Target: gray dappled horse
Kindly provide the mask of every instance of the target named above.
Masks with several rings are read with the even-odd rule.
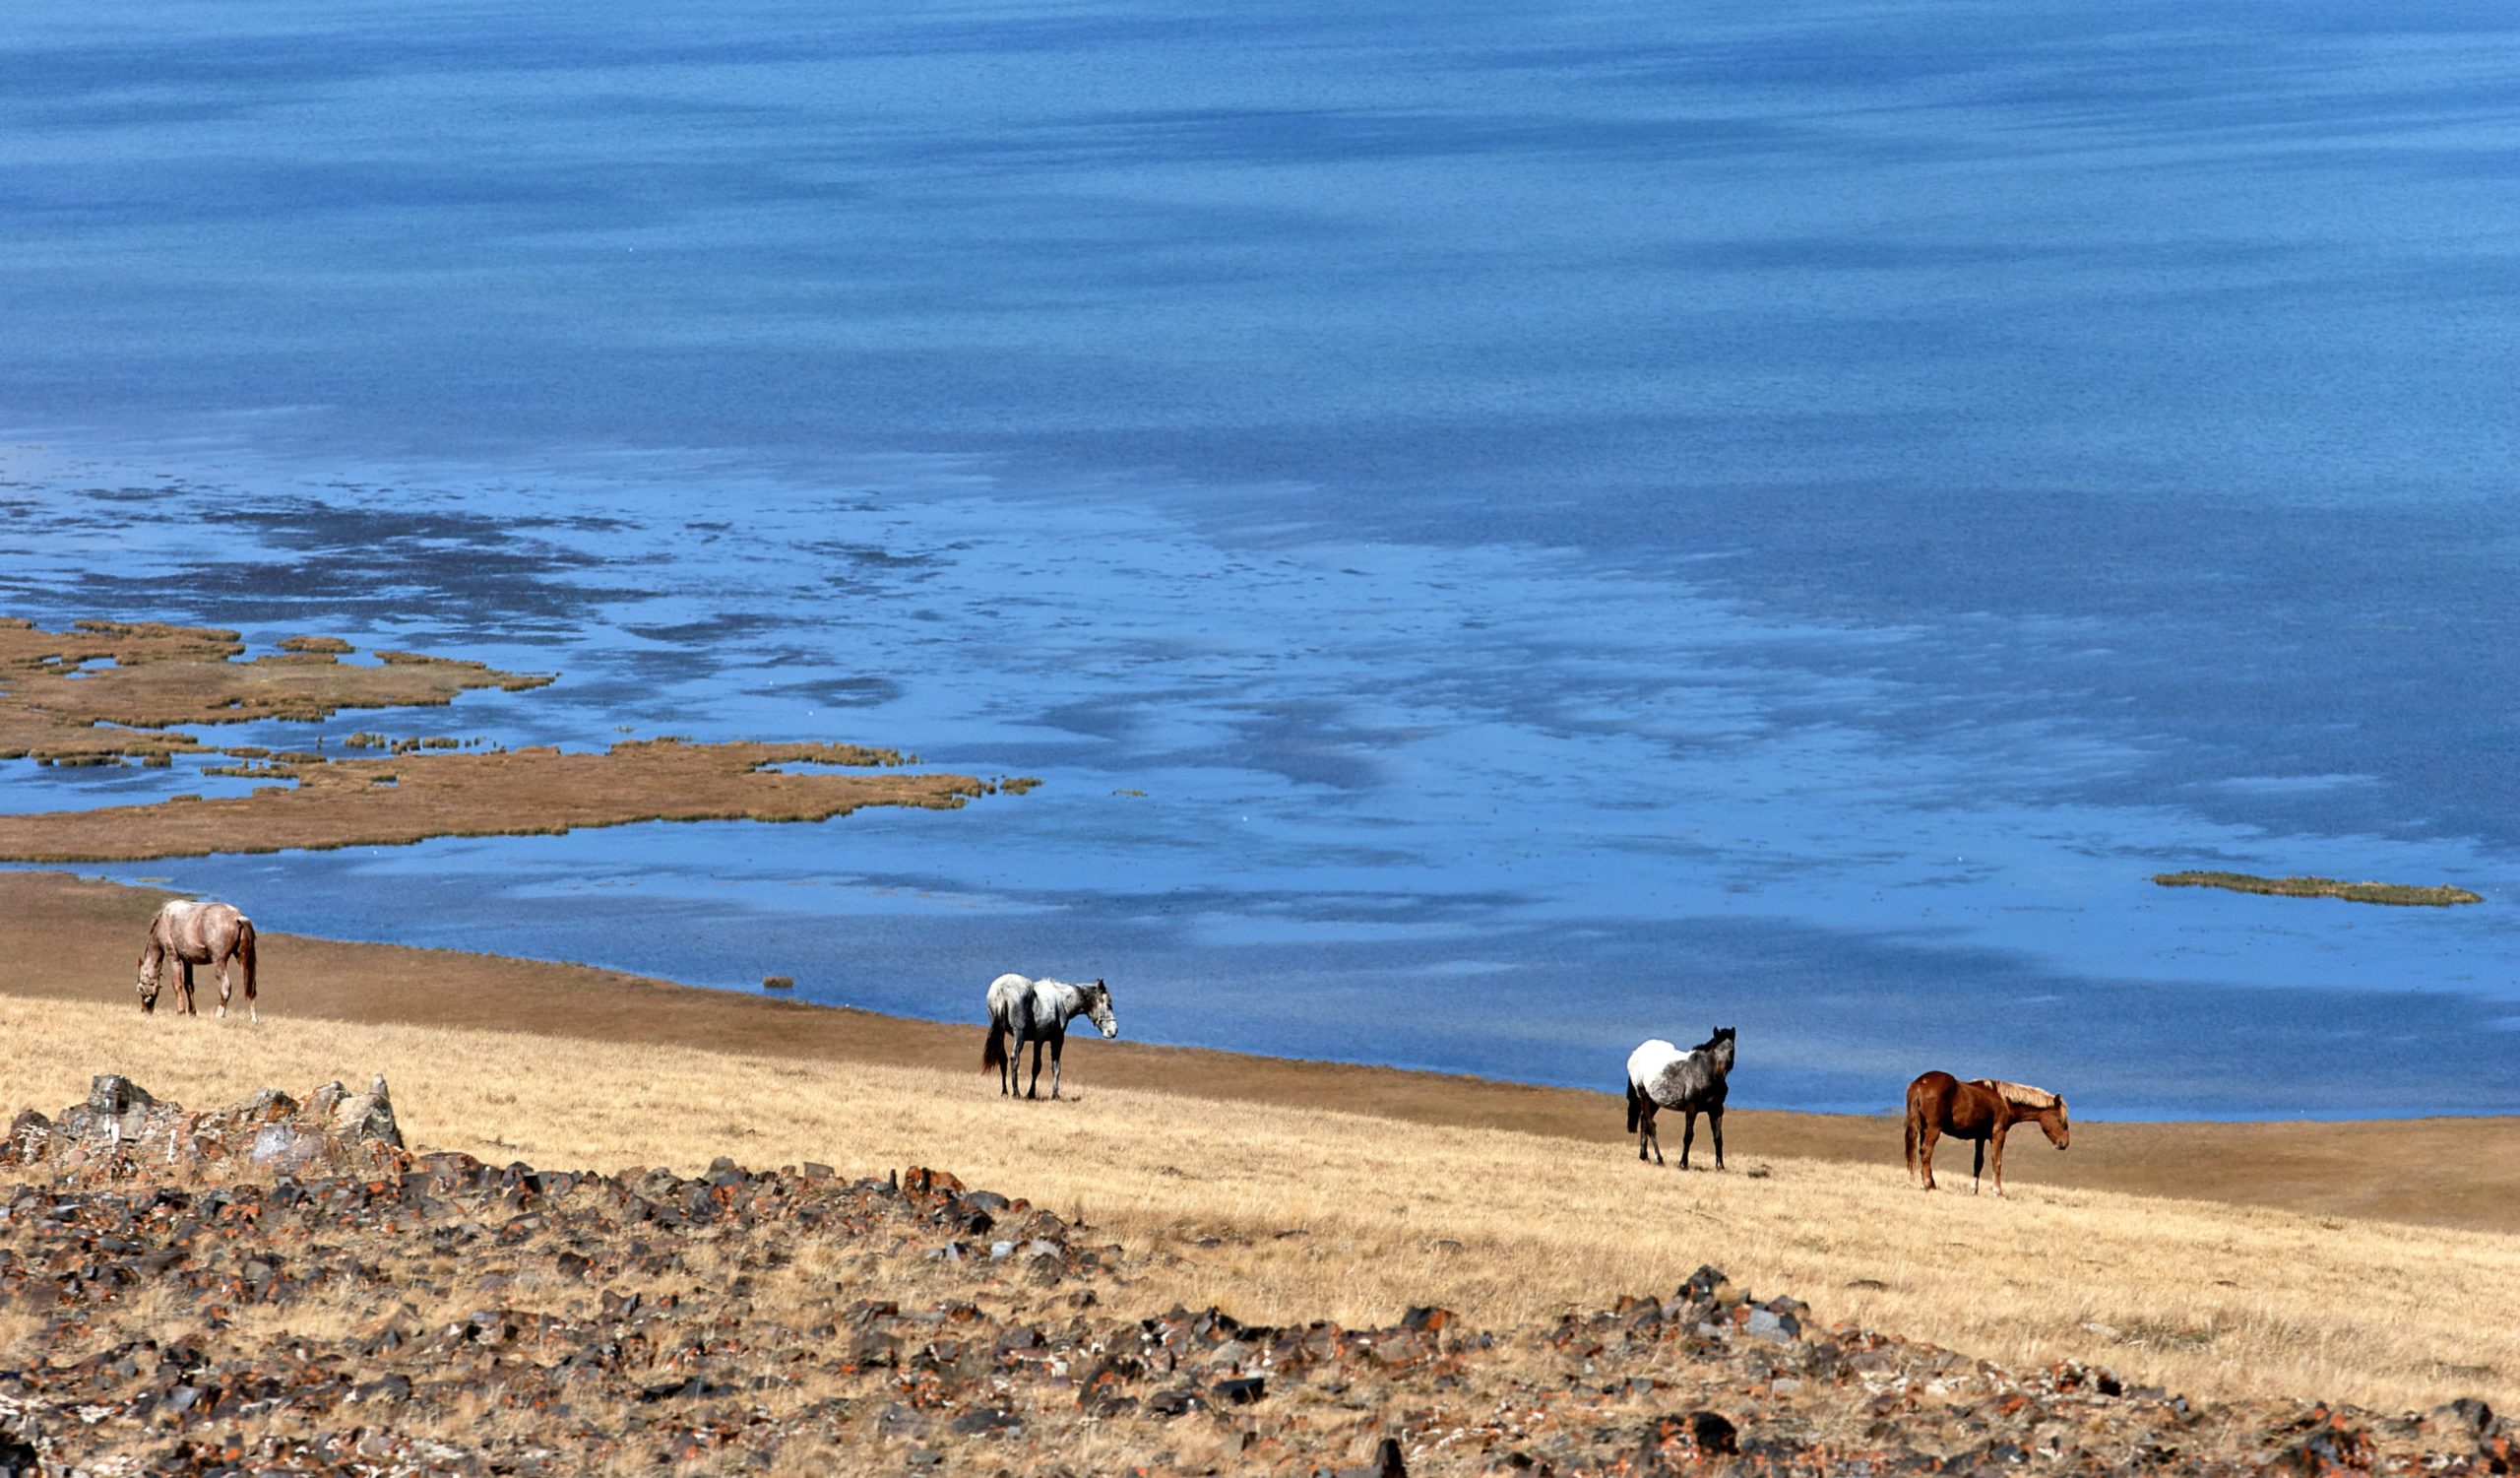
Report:
[[[1724,1169],[1723,1123],[1728,1074],[1735,1060],[1735,1029],[1718,1027],[1707,1042],[1685,1052],[1659,1038],[1645,1042],[1631,1054],[1627,1067],[1627,1127],[1638,1134],[1639,1158],[1645,1161],[1650,1141],[1654,1164],[1664,1164],[1655,1121],[1658,1110],[1669,1109],[1684,1113],[1682,1170],[1687,1169],[1696,1117],[1701,1111],[1708,1116],[1718,1170]]]
[[[257,1021],[255,930],[248,919],[231,905],[191,901],[171,901],[162,906],[151,923],[147,944],[137,963],[137,988],[143,1012],[154,1012],[162,987],[165,966],[170,959],[179,967],[178,1004],[181,1014],[196,1015],[194,966],[215,964],[220,972],[219,1017],[225,1016],[231,992],[230,964],[241,963],[244,996],[251,1019]]]
[[[1086,1014],[1106,1040],[1118,1035],[1109,991],[1101,978],[1089,984],[1073,984],[1007,973],[992,981],[985,996],[990,1024],[982,1060],[983,1070],[999,1070],[1002,1095],[1014,1095],[1014,1083],[1021,1079],[1021,1058],[1028,1040],[1033,1048],[1032,1081],[1022,1097],[1037,1098],[1044,1043],[1050,1052],[1054,1100],[1060,1095],[1060,1062],[1068,1023],[1079,1014]],[[1006,1042],[1012,1036],[1012,1054]]]

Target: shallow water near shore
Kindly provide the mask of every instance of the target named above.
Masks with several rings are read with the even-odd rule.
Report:
[[[889,743],[941,767],[1048,782],[949,815],[866,813],[816,826],[675,826],[95,868],[235,899],[272,928],[564,958],[925,1016],[964,1017],[998,969],[1110,978],[1130,1036],[1608,1087],[1635,1039],[1741,1028],[1739,1102],[1877,1110],[1925,1065],[2048,1082],[2095,1116],[2345,1115],[2520,1110],[2520,666],[2512,301],[2510,17],[2443,3],[2363,19],[2156,5],[2070,18],[1959,5],[1417,14],[1327,7],[1223,22],[1158,6],[935,15],[634,7],[603,28],[529,7],[441,16],[266,3],[171,12],[146,35],[44,3],[0,22],[17,229],[1,247],[0,614],[184,619],[560,671],[556,687],[323,725],[596,747],[628,732]],[[2156,889],[2148,874],[2186,866],[2463,884],[2486,904],[2421,911]],[[61,772],[9,763],[0,807],[31,810],[243,788],[179,769]],[[308,731],[238,725],[213,742],[299,742]]]

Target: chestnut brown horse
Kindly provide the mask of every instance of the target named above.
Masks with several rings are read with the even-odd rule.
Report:
[[[1992,1144],[1995,1194],[2002,1196],[2002,1158],[2006,1133],[2013,1124],[2034,1120],[2058,1150],[2069,1147],[2069,1127],[2064,1098],[2040,1088],[1990,1078],[1962,1082],[1946,1072],[1930,1071],[1914,1079],[1907,1093],[1906,1155],[1912,1180],[1921,1177],[1923,1190],[1935,1189],[1931,1159],[1937,1139],[1944,1134],[1976,1143],[1973,1194],[1986,1166],[1988,1141]]]
[[[220,973],[219,1016],[225,1016],[231,990],[230,964],[241,964],[244,995],[250,1017],[257,1022],[255,932],[249,920],[232,905],[173,900],[162,906],[151,924],[147,945],[138,960],[138,992],[143,1012],[154,1012],[162,985],[166,966],[171,960],[179,969],[177,1004],[181,1014],[194,1015],[194,965],[216,965]]]

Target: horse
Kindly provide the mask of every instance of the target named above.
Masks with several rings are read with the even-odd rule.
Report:
[[[1033,1046],[1032,1081],[1022,1097],[1037,1098],[1042,1047],[1046,1043],[1050,1052],[1054,1101],[1060,1096],[1060,1063],[1068,1023],[1079,1014],[1086,1014],[1106,1040],[1118,1036],[1109,991],[1102,978],[1088,984],[1072,984],[1010,973],[997,977],[987,989],[986,1002],[990,1023],[982,1058],[982,1069],[999,1071],[1002,1096],[1013,1096],[1013,1083],[1021,1078],[1021,1058],[1028,1040]],[[1011,1057],[1006,1042],[1011,1035],[1013,1044]]]
[[[1906,1154],[1911,1180],[1921,1179],[1924,1191],[1936,1189],[1931,1162],[1937,1138],[1944,1134],[1974,1142],[1973,1195],[1986,1164],[1988,1143],[1991,1139],[1995,1195],[2003,1196],[2002,1162],[2006,1132],[2016,1122],[2035,1121],[2057,1150],[2067,1149],[2070,1135],[2065,1099],[2045,1089],[1991,1078],[1963,1082],[1938,1069],[1917,1077],[1908,1088],[1905,1139]]]
[[[251,1020],[260,1021],[256,1007],[256,934],[250,920],[230,904],[171,900],[160,908],[151,924],[147,943],[137,963],[137,987],[143,1013],[153,1013],[158,1000],[165,964],[171,959],[179,968],[178,998],[181,1014],[196,1015],[194,966],[215,964],[220,972],[219,1017],[225,1017],[231,993],[230,965],[241,962],[244,996]]]
[[[1718,1027],[1708,1041],[1684,1053],[1663,1039],[1647,1040],[1630,1055],[1627,1065],[1627,1128],[1638,1135],[1638,1159],[1645,1161],[1650,1140],[1654,1164],[1664,1164],[1655,1121],[1658,1110],[1670,1109],[1684,1114],[1682,1169],[1686,1171],[1698,1113],[1708,1115],[1718,1170],[1724,1169],[1723,1123],[1728,1074],[1735,1060],[1735,1029]]]

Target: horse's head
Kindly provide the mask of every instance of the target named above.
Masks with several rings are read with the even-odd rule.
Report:
[[[1098,979],[1085,989],[1086,1013],[1105,1039],[1117,1037],[1117,1028],[1108,988],[1102,979]]]
[[[2051,1108],[2042,1111],[2037,1118],[2040,1126],[2051,1143],[2061,1151],[2069,1146],[2070,1133],[2065,1101],[2061,1096],[2056,1098]]]
[[[162,972],[150,964],[144,952],[136,961],[138,996],[143,1013],[153,1013],[160,993]]]
[[[1713,1029],[1712,1037],[1698,1050],[1709,1052],[1721,1061],[1723,1070],[1729,1072],[1734,1060],[1736,1031],[1732,1027],[1719,1027]]]

